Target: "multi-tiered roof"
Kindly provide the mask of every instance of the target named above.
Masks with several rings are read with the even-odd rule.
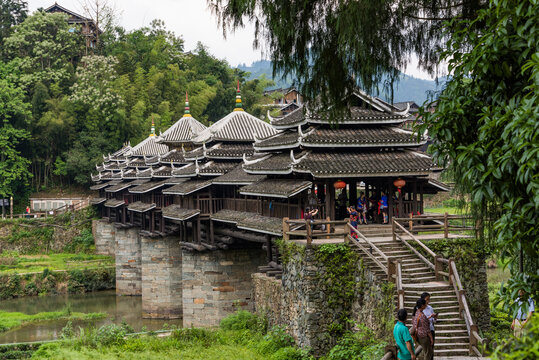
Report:
[[[407,110],[402,111],[383,101],[358,91],[352,97],[349,115],[342,118],[335,124],[330,122],[329,113],[309,113],[302,107],[280,119],[271,119],[271,125],[283,132],[256,141],[254,148],[257,152],[257,156],[245,160],[244,167],[246,172],[252,174],[307,174],[315,178],[341,178],[352,177],[356,178],[396,176],[420,176],[427,175],[436,168],[430,156],[415,149],[426,142],[425,138],[418,139],[412,132],[401,129],[399,125],[409,118]]]

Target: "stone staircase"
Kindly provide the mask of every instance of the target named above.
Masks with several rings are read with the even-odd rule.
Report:
[[[439,315],[436,325],[436,335],[434,352],[435,357],[462,356],[469,355],[469,338],[465,321],[459,316],[459,303],[454,289],[447,281],[436,281],[434,270],[430,268],[415,254],[399,241],[393,241],[390,226],[373,226],[369,225],[357,228],[361,233],[371,241],[387,256],[401,261],[402,271],[402,281],[404,292],[404,306],[408,313],[407,325],[411,327],[412,317],[411,315],[416,302],[423,292],[429,292],[431,296],[431,305]],[[388,281],[386,273],[368,256],[360,250],[357,246],[353,246],[363,260],[364,264],[374,275],[376,281]],[[385,264],[385,260],[375,251],[371,252],[381,263]],[[395,294],[396,311],[398,308],[398,298]],[[364,246],[369,247],[367,243],[363,242]]]

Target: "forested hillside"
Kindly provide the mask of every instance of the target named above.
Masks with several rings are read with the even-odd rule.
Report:
[[[155,121],[157,132],[165,130],[183,114],[186,90],[188,90],[192,116],[205,123],[215,121],[231,111],[234,105],[236,80],[241,82],[244,107],[255,116],[262,112],[258,103],[265,88],[272,84],[265,80],[246,80],[247,74],[212,56],[201,43],[194,52],[184,53],[182,36],[168,31],[162,21],[154,20],[150,26],[128,31],[117,25],[112,12],[100,24],[101,32],[97,46],[89,48],[80,30],[67,22],[67,16],[59,13],[51,14],[40,11],[28,15],[24,0],[0,0],[0,161],[0,199],[14,194],[16,202],[31,192],[61,185],[87,185],[91,171],[104,153],[113,152],[129,139],[134,144],[149,135],[151,120]]]

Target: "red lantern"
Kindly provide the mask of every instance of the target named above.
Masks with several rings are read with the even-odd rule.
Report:
[[[334,188],[337,189],[342,189],[346,187],[346,183],[343,181],[339,180],[334,183]]]
[[[399,189],[400,189],[406,185],[406,181],[400,178],[396,179],[393,183],[393,185]]]

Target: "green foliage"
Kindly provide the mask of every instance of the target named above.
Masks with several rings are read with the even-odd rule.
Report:
[[[83,44],[80,33],[69,31],[72,26],[67,23],[67,14],[55,13],[36,12],[31,16],[27,17],[24,22],[14,27],[12,34],[5,39],[6,51],[7,56],[15,62],[21,70],[22,74],[20,80],[22,85],[27,88],[32,88],[38,81],[45,84],[60,83],[68,81],[73,73],[72,61],[81,54]]]
[[[273,327],[262,339],[257,346],[257,349],[263,354],[272,354],[276,353],[280,349],[294,346],[294,339],[286,332],[284,328],[280,327]]]
[[[313,360],[314,358],[313,356],[309,355],[307,351],[299,349],[295,347],[290,346],[288,347],[284,347],[279,349],[270,356],[269,360]]]
[[[65,309],[61,311],[49,312],[42,312],[35,314],[31,314],[31,315],[18,312],[14,312],[0,311],[0,332],[6,331],[15,327],[18,327],[24,324],[37,321],[45,321],[65,319],[78,320],[98,319],[107,316],[103,313],[88,313],[72,312]]]
[[[23,0],[0,0],[0,60],[3,56],[4,47],[4,41],[11,33],[14,25],[21,23],[27,16],[27,1]]]
[[[266,332],[267,324],[266,320],[257,315],[247,311],[243,310],[238,310],[237,312],[226,317],[220,322],[220,328],[227,330],[249,330],[255,332],[264,333]]]
[[[331,309],[339,307],[348,308],[354,299],[356,289],[356,285],[355,277],[360,257],[345,244],[325,244],[316,248],[315,254],[317,261],[323,265],[325,269],[324,275],[319,275],[322,283],[326,288],[326,292],[328,295],[328,305]],[[342,314],[343,318],[348,314]]]
[[[383,351],[386,344],[385,342],[380,342],[376,337],[373,331],[362,325],[360,325],[356,332],[347,332],[339,339],[337,343],[323,359],[324,360],[356,360],[379,359],[383,357],[384,353]]]
[[[537,359],[539,352],[539,315],[535,314],[533,316],[524,329],[524,335],[519,338],[512,338],[497,347],[491,358],[494,359],[512,360],[529,359]]]
[[[523,281],[529,280],[534,289],[531,293],[537,296],[539,283],[536,279],[539,263],[536,255],[539,251],[539,166],[537,135],[539,128],[539,114],[536,107],[539,102],[539,28],[533,25],[539,23],[539,3],[532,1],[499,0],[488,3],[488,8],[479,12],[479,16],[473,21],[451,23],[448,27],[453,33],[442,56],[448,63],[451,79],[440,96],[434,113],[422,112],[424,123],[419,132],[427,129],[436,140],[430,148],[439,163],[449,163],[460,193],[470,193],[472,214],[486,226],[484,246],[491,246],[505,259],[511,259],[512,274],[518,273],[519,253],[524,253],[523,270],[530,276],[518,278]],[[521,281],[513,283],[505,298],[506,303],[512,303],[518,287],[528,286]]]

